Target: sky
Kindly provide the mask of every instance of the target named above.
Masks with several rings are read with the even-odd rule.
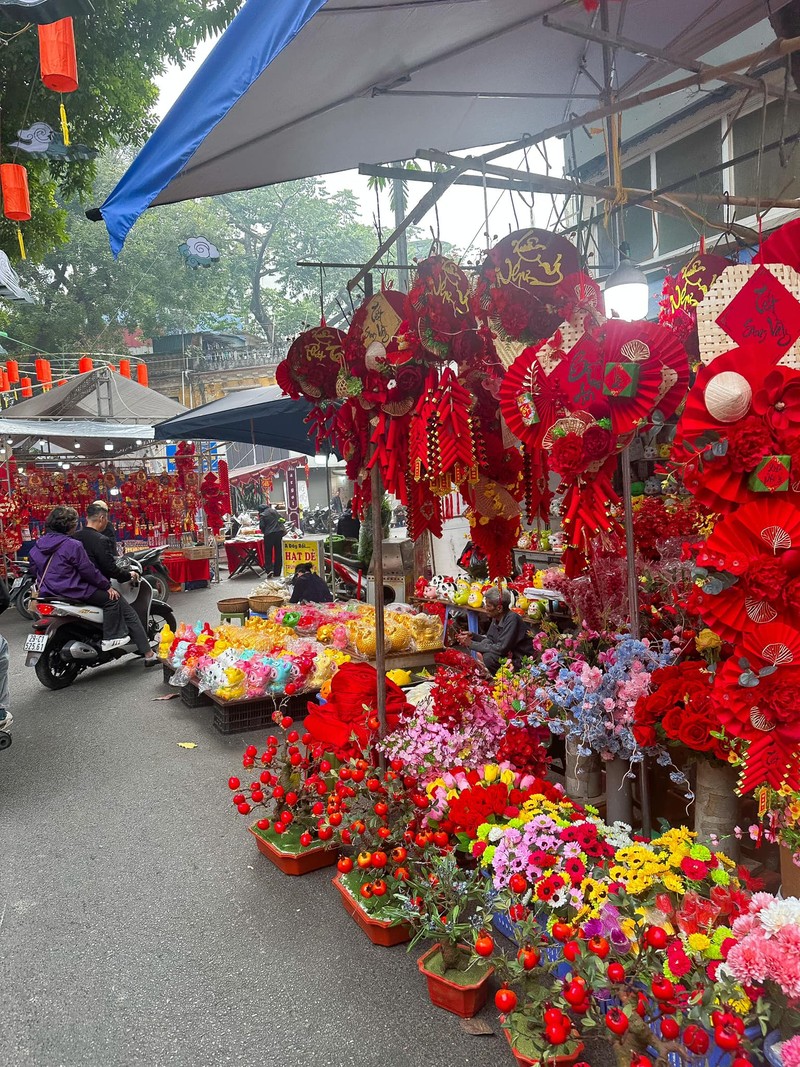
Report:
[[[438,230],[437,236],[443,241],[452,243],[469,259],[475,259],[486,246],[486,213],[482,188],[452,187],[444,195],[438,205],[438,220],[433,210],[419,223],[423,238],[432,237],[431,229]],[[511,193],[489,189],[487,194],[491,243],[515,229],[531,225],[531,209],[516,195],[512,206]],[[172,66],[158,82],[160,92],[158,110],[160,117],[164,116],[213,47],[213,42],[204,42],[197,50],[193,61],[182,70]],[[350,188],[356,195],[361,209],[361,221],[372,226],[376,215],[376,195],[368,186],[368,178],[353,170],[325,176],[326,185],[331,192]],[[552,199],[538,194],[534,201],[534,224],[547,229],[551,214]],[[561,175],[563,158],[561,142],[549,140],[545,146],[553,173]],[[391,231],[391,214],[387,192],[382,194],[381,221],[384,237]],[[409,186],[409,203],[414,204],[429,188],[428,184],[411,182]],[[529,157],[533,169],[544,173],[544,163],[535,151]],[[506,166],[522,165],[521,157],[511,155],[499,161]]]

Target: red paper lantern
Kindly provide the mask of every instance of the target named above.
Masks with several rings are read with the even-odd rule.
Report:
[[[8,376],[6,370],[0,370],[0,392],[8,392],[10,388],[10,384]]]
[[[33,396],[32,385],[32,381],[30,377],[21,377],[20,380],[21,394],[23,398],[30,398]]]
[[[143,363],[139,363],[136,368],[137,383],[147,388],[149,382],[147,365]]]
[[[11,383],[17,383],[19,380],[19,371],[18,362],[14,360],[10,360],[6,362],[6,369],[8,377],[8,381]]]
[[[56,383],[56,385],[61,386],[66,384],[67,383],[67,379],[63,378],[59,379]]]
[[[67,17],[55,22],[38,27],[41,80],[47,88],[60,93],[69,93],[78,89],[78,80],[76,52],[72,17]]]
[[[23,165],[11,163],[0,164],[0,186],[2,190],[3,204],[3,211],[6,218],[15,221],[26,221],[31,219],[30,201],[28,189],[27,172]]]
[[[120,359],[119,366],[119,371],[120,375],[129,379],[131,378],[131,365],[130,360],[126,359]]]
[[[93,361],[90,357],[84,356],[79,359],[78,368],[79,373],[86,373],[93,370]]]
[[[41,358],[35,361],[35,370],[37,382],[45,383],[52,383],[52,378],[51,365],[49,360]]]

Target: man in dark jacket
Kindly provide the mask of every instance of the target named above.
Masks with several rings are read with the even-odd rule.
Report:
[[[484,665],[492,675],[496,674],[502,660],[511,659],[515,669],[519,669],[523,658],[533,656],[533,645],[528,626],[521,617],[510,611],[511,597],[507,590],[492,588],[484,594],[484,607],[491,620],[487,633],[483,636],[460,634],[457,639],[460,644],[481,653]]]
[[[260,510],[259,517],[259,525],[264,539],[265,559],[265,570],[268,576],[280,577],[282,570],[282,554],[283,522],[277,511],[268,505],[264,505]]]
[[[104,534],[108,521],[108,509],[100,503],[96,502],[87,507],[86,516],[86,526],[73,534],[73,538],[81,543],[90,559],[101,573],[107,578],[123,582],[131,581],[132,571],[124,565],[123,558],[115,556],[110,541]],[[138,616],[133,608],[124,598],[120,598],[121,613],[131,638],[145,661],[145,667],[155,666],[159,662],[149,643],[146,632]]]
[[[305,602],[316,602],[320,603],[333,601],[333,597],[329,588],[324,580],[315,572],[312,564],[297,564],[293,580],[293,591],[289,601],[294,604]]]
[[[361,523],[357,516],[352,513],[352,501],[347,504],[345,512],[338,521],[336,530],[337,534],[350,539],[358,539],[360,532]]]
[[[109,511],[107,503],[103,499],[98,499],[89,506],[93,508],[97,507],[101,509],[105,512],[107,521],[105,528],[101,531],[103,535],[109,542],[112,554],[116,555],[117,550],[116,531],[109,519]]]

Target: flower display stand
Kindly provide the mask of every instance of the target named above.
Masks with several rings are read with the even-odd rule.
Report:
[[[463,1018],[471,1018],[479,1012],[488,999],[489,981],[494,971],[493,967],[488,967],[478,980],[469,984],[463,984],[452,981],[444,976],[427,969],[425,963],[441,949],[440,943],[435,943],[418,961],[418,969],[426,977],[429,996],[432,1003]]]
[[[376,919],[371,916],[362,908],[337,875],[332,881],[341,895],[343,905],[345,909],[364,932],[372,943],[384,947],[389,947],[409,941],[411,934],[410,926],[406,923],[393,924],[389,921]]]
[[[321,868],[331,866],[336,862],[337,854],[337,849],[324,846],[306,848],[301,852],[286,852],[279,849],[258,832],[253,826],[248,828],[255,838],[258,849],[264,855],[280,870],[286,875],[299,876]]]
[[[569,735],[565,741],[565,776],[564,785],[567,795],[582,804],[592,804],[603,799],[600,758],[597,754],[588,757],[578,756],[578,742]]]
[[[739,859],[740,845],[733,832],[738,822],[739,802],[736,790],[738,773],[736,768],[722,762],[703,760],[697,762],[694,811],[695,817],[695,829],[698,841],[706,843],[715,838],[718,842],[718,849],[735,861]]]

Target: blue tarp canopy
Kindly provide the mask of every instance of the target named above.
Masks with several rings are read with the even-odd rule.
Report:
[[[224,397],[160,423],[155,428],[155,438],[162,440],[203,440],[232,441],[284,449],[315,456],[319,451],[309,435],[309,429],[304,420],[311,410],[311,404],[304,400],[293,400],[285,396],[277,385],[233,392]]]
[[[115,255],[139,215],[150,206],[250,188],[377,163],[414,158],[419,147],[455,150],[515,140],[596,108],[598,89],[604,82],[602,47],[542,23],[545,15],[575,26],[595,25],[598,16],[572,0],[248,0],[101,208]],[[666,5],[647,0],[608,3],[610,31],[694,59],[760,21],[769,14],[764,0],[672,0]],[[630,96],[659,79],[677,77],[664,64],[621,48],[614,53],[615,85],[620,96]],[[773,12],[789,0],[772,0]]]

